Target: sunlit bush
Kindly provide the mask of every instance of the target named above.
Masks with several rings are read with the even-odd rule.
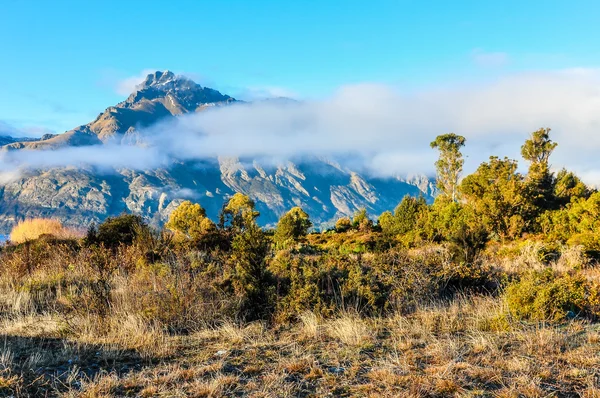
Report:
[[[20,222],[13,228],[10,234],[10,241],[17,244],[37,239],[41,236],[48,235],[62,239],[76,238],[81,237],[81,234],[74,230],[63,227],[60,221],[52,219],[36,218],[31,219],[27,219]]]

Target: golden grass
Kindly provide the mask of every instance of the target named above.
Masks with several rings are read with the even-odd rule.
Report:
[[[261,323],[240,324],[227,321],[217,328],[206,328],[188,336],[172,335],[131,314],[113,315],[108,332],[94,331],[95,319],[79,319],[80,329],[71,331],[50,349],[42,343],[24,341],[5,347],[0,340],[0,389],[23,389],[39,376],[36,369],[59,368],[71,360],[71,366],[46,380],[52,394],[68,397],[165,396],[191,396],[206,397],[229,396],[281,397],[306,396],[415,396],[551,396],[557,392],[565,396],[597,397],[600,392],[599,376],[600,356],[596,355],[600,332],[596,325],[578,320],[562,326],[540,325],[536,327],[509,322],[500,329],[489,328],[490,321],[503,313],[504,305],[498,298],[461,298],[454,301],[418,308],[414,314],[365,319],[351,313],[343,313],[332,319],[324,320],[305,312],[298,324],[288,327],[267,328]],[[0,335],[23,335],[36,318],[43,323],[49,323],[44,315],[14,313],[3,317]],[[81,373],[93,363],[106,369],[89,377]],[[31,335],[41,339],[41,331]],[[45,331],[55,337],[55,332]]]
[[[365,320],[354,314],[343,314],[342,316],[329,322],[326,326],[327,333],[331,337],[338,340],[344,344],[350,346],[361,346],[372,341],[374,336],[371,328],[366,324]]]
[[[43,235],[50,235],[61,239],[78,238],[82,236],[82,233],[73,229],[65,228],[60,221],[53,219],[34,218],[21,221],[12,229],[10,236],[10,242],[17,244],[36,239]]]

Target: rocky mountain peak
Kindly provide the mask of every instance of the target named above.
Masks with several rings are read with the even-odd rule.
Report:
[[[176,80],[176,75],[172,72],[168,70],[163,71],[157,71],[153,73],[148,74],[146,78],[143,83],[141,83],[140,87],[145,88],[153,86],[160,86],[173,81]]]
[[[128,108],[135,107],[144,101],[161,102],[169,110],[171,114],[178,114],[198,111],[207,106],[211,106],[215,104],[226,104],[236,100],[215,90],[201,85],[184,76],[176,75],[168,70],[163,71],[157,71],[149,74],[141,84],[137,86],[136,91],[129,96],[127,100],[116,106]]]

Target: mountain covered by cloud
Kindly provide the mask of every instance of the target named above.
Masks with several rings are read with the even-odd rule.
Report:
[[[5,143],[0,154],[0,230],[7,232],[21,217],[59,217],[65,224],[82,227],[125,211],[142,215],[155,224],[160,225],[183,199],[199,201],[215,219],[224,201],[235,192],[243,192],[253,198],[262,214],[260,221],[266,225],[274,223],[281,214],[293,206],[302,206],[313,218],[317,226],[326,226],[342,215],[350,215],[363,206],[373,215],[394,207],[404,195],[424,195],[431,200],[433,192],[432,183],[425,177],[400,178],[394,175],[362,174],[353,170],[367,171],[369,152],[374,149],[367,134],[360,138],[356,126],[343,132],[345,122],[343,113],[349,111],[344,104],[314,104],[281,99],[246,103],[197,84],[187,78],[166,71],[150,73],[126,100],[107,109],[91,122],[59,135],[49,135],[37,140],[21,140]],[[370,115],[371,123],[379,117]]]
[[[431,199],[432,187],[428,178],[408,179],[404,176],[432,176],[436,154],[428,145],[437,134],[453,132],[467,137],[465,172],[471,172],[491,155],[520,159],[519,148],[530,133],[541,127],[552,127],[552,139],[560,144],[551,158],[553,168],[568,167],[590,184],[600,182],[600,134],[600,69],[576,69],[512,74],[486,81],[471,81],[401,92],[380,84],[358,84],[343,86],[326,99],[306,101],[283,99],[243,102],[169,72],[155,72],[127,83],[135,90],[124,101],[103,111],[94,121],[62,134],[34,141],[7,142],[0,153],[1,227],[7,229],[19,217],[37,215],[68,215],[68,220],[82,224],[124,211],[136,212],[161,223],[178,202],[189,197],[202,203],[214,218],[224,200],[234,192],[245,192],[255,199],[263,213],[262,224],[274,223],[279,214],[295,204],[305,207],[319,226],[364,206],[374,215],[394,207],[405,194],[423,194]]]

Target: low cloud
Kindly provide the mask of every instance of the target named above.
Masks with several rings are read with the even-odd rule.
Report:
[[[248,87],[241,90],[234,95],[235,98],[247,101],[251,101],[267,99],[278,98],[286,98],[293,99],[298,98],[298,94],[288,89],[283,87],[271,86],[251,86],[253,87]]]
[[[451,132],[463,135],[467,138],[465,171],[472,171],[491,155],[506,156],[519,159],[520,146],[531,132],[541,127],[552,127],[552,138],[560,144],[552,158],[554,167],[565,166],[577,172],[589,182],[595,183],[600,180],[600,133],[600,69],[570,69],[552,72],[525,73],[508,76],[490,82],[403,93],[385,85],[363,84],[340,87],[331,97],[321,101],[293,102],[264,101],[217,108],[160,123],[140,131],[144,146],[132,146],[114,143],[94,147],[61,149],[53,151],[4,153],[0,159],[0,168],[6,172],[25,166],[43,168],[67,165],[89,165],[105,169],[118,168],[150,169],[164,166],[175,160],[209,159],[218,156],[229,156],[250,159],[257,158],[274,164],[293,158],[312,156],[332,158],[349,167],[367,174],[385,176],[420,173],[432,174],[436,153],[428,146],[436,135]]]
[[[35,126],[27,126],[18,128],[11,124],[4,122],[0,120],[0,136],[23,137],[39,137],[45,134],[52,134],[56,132],[45,127]]]

